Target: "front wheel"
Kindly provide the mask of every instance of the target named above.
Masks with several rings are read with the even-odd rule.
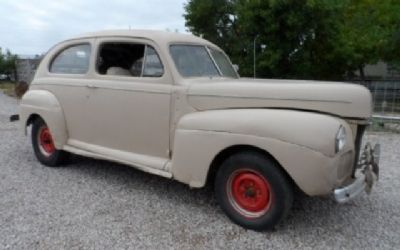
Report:
[[[223,210],[232,221],[248,229],[259,230],[272,229],[280,220],[286,216],[291,207],[293,200],[293,191],[291,183],[286,175],[275,162],[264,155],[256,152],[243,152],[229,157],[222,165],[218,171],[215,182],[215,191],[218,202]]]
[[[53,167],[58,166],[65,162],[67,157],[68,157],[68,153],[64,151],[56,149],[54,143],[50,130],[46,124],[41,118],[38,118],[33,121],[32,128],[32,144],[34,151],[37,158],[42,164]]]

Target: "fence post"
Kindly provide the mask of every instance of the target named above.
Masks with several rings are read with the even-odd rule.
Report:
[[[392,97],[393,95],[392,101],[392,105],[391,116],[393,117],[394,115],[394,108],[396,104],[395,100],[396,94],[395,87],[396,83],[394,82],[393,81],[392,88],[392,95],[393,93]],[[394,123],[394,121],[392,117],[391,122],[392,123]]]

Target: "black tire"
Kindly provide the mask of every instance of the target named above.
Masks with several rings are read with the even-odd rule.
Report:
[[[60,150],[55,149],[54,144],[52,150],[46,147],[46,149],[40,142],[40,135],[43,130],[47,129],[50,136],[51,143],[53,143],[51,135],[45,122],[40,118],[38,118],[33,121],[32,126],[32,134],[31,136],[33,149],[36,157],[43,165],[51,167],[56,167],[61,165],[66,162],[69,155],[67,152]]]
[[[288,214],[293,202],[293,190],[292,183],[277,163],[265,155],[257,152],[247,151],[230,156],[223,164],[222,164],[217,173],[215,181],[215,190],[217,201],[222,209],[232,221],[245,228],[259,231],[264,230],[270,230]]]

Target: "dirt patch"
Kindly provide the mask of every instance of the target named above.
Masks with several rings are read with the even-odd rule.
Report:
[[[15,91],[14,91],[16,84],[12,82],[6,82],[0,81],[0,91],[3,91],[6,95],[15,97]]]

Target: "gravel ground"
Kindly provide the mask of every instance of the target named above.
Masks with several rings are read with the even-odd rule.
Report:
[[[17,130],[17,124],[8,122],[8,116],[16,112],[17,101],[0,93],[0,249],[221,249],[263,249],[268,248],[291,249],[377,249],[400,249],[400,197],[398,193],[400,189],[400,135],[387,133],[369,134],[368,138],[373,141],[379,141],[382,145],[381,172],[380,181],[371,196],[364,195],[349,203],[341,205],[337,204],[330,198],[315,198],[303,197],[297,198],[290,214],[273,232],[256,232],[244,229],[230,222],[218,207],[211,188],[192,190],[180,183],[144,173],[129,167],[104,161],[93,160],[75,156],[69,165],[59,168],[47,168],[38,163],[33,154],[29,139]]]

